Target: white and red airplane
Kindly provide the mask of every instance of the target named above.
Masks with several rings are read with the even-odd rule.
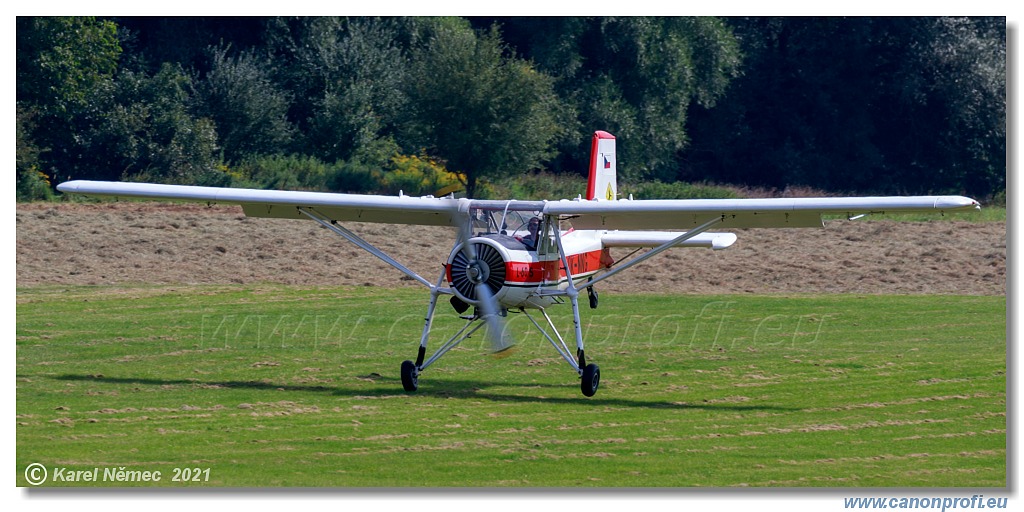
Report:
[[[853,219],[876,212],[960,212],[980,208],[978,201],[960,196],[856,197],[838,198],[665,200],[636,200],[617,197],[615,137],[601,130],[594,134],[586,198],[552,201],[483,200],[450,197],[422,197],[366,195],[186,186],[117,182],[71,181],[58,185],[58,191],[77,194],[238,204],[249,217],[314,220],[429,288],[430,296],[416,360],[401,363],[401,380],[406,391],[417,390],[419,376],[443,355],[485,326],[495,352],[508,348],[502,321],[509,311],[523,313],[579,376],[583,395],[594,396],[601,380],[598,365],[586,361],[578,298],[585,289],[592,309],[598,307],[594,285],[673,247],[727,248],[736,241],[736,234],[710,232],[710,228],[768,228],[823,227],[823,214],[840,215]],[[456,227],[454,246],[441,274],[431,283],[340,224],[350,222],[366,222]],[[467,323],[427,358],[426,353],[437,301],[441,295],[450,296],[450,303]],[[547,314],[547,307],[567,302],[572,308],[576,350],[572,352]],[[612,247],[653,248],[641,255],[616,261],[609,252]],[[529,312],[538,312],[545,322],[546,328]]]

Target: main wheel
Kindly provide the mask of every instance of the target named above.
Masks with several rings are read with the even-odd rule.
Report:
[[[412,361],[406,360],[401,364],[401,378],[403,386],[406,391],[412,392],[418,390],[418,372],[416,366]]]
[[[588,397],[594,396],[599,386],[600,376],[600,372],[599,367],[595,364],[589,364],[583,369],[581,383],[581,389],[583,394]]]

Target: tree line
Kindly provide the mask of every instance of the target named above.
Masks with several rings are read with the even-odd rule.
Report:
[[[141,180],[177,183],[372,192],[432,193],[461,187],[471,197],[487,196],[489,183],[541,171],[555,175],[583,175],[589,160],[589,134],[600,128],[618,136],[620,173],[628,181],[701,182],[771,187],[808,186],[838,192],[883,193],[964,193],[986,198],[1005,190],[1005,18],[785,18],[637,17],[390,18],[276,17],[18,17],[17,22],[17,184],[19,198],[48,197],[55,183],[69,179]]]

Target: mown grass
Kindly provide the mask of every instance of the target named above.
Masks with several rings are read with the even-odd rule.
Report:
[[[584,312],[590,360],[602,366],[602,386],[595,398],[582,397],[575,375],[518,315],[509,316],[509,330],[519,339],[518,350],[502,360],[486,355],[481,338],[468,341],[423,374],[418,393],[403,393],[397,370],[402,360],[414,358],[425,302],[422,291],[408,289],[267,287],[187,286],[120,288],[28,288],[17,292],[17,485],[25,486],[24,469],[33,463],[79,469],[118,467],[168,472],[174,467],[210,468],[210,482],[165,485],[211,486],[652,487],[785,486],[1005,487],[1006,483],[1006,372],[1005,297],[901,296],[603,296],[600,310]],[[436,334],[451,333],[460,325],[449,311],[439,310]],[[569,333],[568,307],[555,312],[555,321]]]

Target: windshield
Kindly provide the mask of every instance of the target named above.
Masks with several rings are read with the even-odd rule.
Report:
[[[541,212],[499,211],[478,209],[473,211],[473,226],[474,236],[479,236],[487,234],[502,234],[514,236],[524,236],[529,234],[529,225],[532,218],[536,224],[541,220]]]
[[[507,236],[521,242],[529,250],[545,254],[553,250],[555,243],[553,230],[558,228],[562,234],[573,230],[571,223],[565,219],[558,221],[558,225],[551,225],[551,221],[537,208],[543,207],[543,202],[493,201],[483,201],[484,205],[470,209],[473,220],[473,236],[483,236],[488,235]]]

